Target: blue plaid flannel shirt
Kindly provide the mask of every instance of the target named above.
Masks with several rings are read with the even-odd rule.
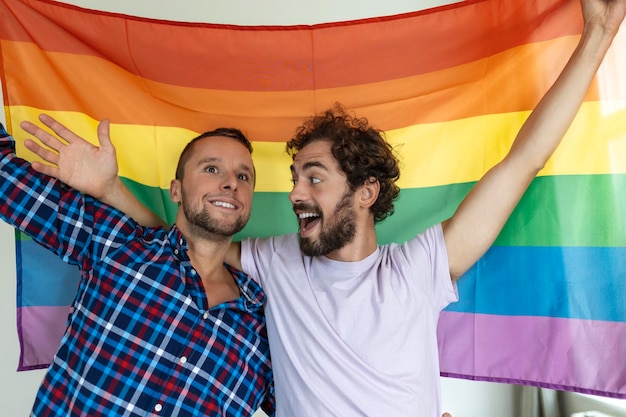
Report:
[[[37,394],[32,416],[251,416],[260,406],[271,416],[274,410],[273,385],[263,308],[265,296],[260,287],[243,273],[230,269],[240,288],[241,295],[239,299],[210,308],[203,287],[186,254],[186,240],[175,226],[171,230],[144,228],[119,212],[52,179],[35,173],[27,162],[15,157],[13,139],[0,124],[0,215],[3,220],[16,227],[69,263],[78,265],[81,272],[80,284],[61,344]]]

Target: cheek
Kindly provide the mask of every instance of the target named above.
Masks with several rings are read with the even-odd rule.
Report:
[[[244,199],[248,206],[250,206],[252,203],[254,196],[254,192],[252,191],[245,195]]]
[[[325,216],[331,215],[335,210],[339,201],[339,197],[334,192],[330,192],[325,195],[320,195],[315,198],[315,202],[322,211]]]

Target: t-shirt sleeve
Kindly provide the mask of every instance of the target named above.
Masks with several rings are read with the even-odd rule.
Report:
[[[263,280],[269,267],[271,254],[273,250],[273,243],[272,239],[247,238],[241,241],[241,262],[243,271],[263,287]]]
[[[452,282],[451,276],[449,270],[448,258],[441,224],[436,224],[418,235],[405,244],[410,262],[416,262],[415,268],[427,268],[422,275],[422,284],[426,292],[431,295],[433,307],[440,311],[453,302],[458,301],[458,290],[456,284]]]

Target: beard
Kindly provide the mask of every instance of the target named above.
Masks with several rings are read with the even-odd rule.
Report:
[[[207,210],[203,207],[194,206],[188,199],[184,188],[181,189],[182,205],[183,211],[190,227],[193,232],[207,239],[215,241],[220,241],[230,239],[235,234],[243,229],[247,223],[249,217],[242,215],[233,222],[228,223],[219,221],[212,217]]]
[[[325,222],[326,215],[321,218],[319,237],[315,240],[309,237],[305,238],[299,237],[300,248],[302,253],[307,256],[322,256],[339,249],[352,241],[356,233],[355,213],[351,206],[354,192],[348,191],[337,204],[333,213],[329,217],[329,222],[327,226]]]

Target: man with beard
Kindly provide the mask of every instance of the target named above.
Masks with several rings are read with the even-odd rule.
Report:
[[[0,217],[69,263],[79,266],[81,278],[64,337],[38,391],[33,409],[32,416],[144,416],[148,415],[183,416],[252,416],[261,406],[271,415],[274,411],[272,377],[263,308],[265,296],[258,284],[223,261],[233,235],[244,227],[249,218],[255,179],[251,144],[239,130],[224,128],[205,133],[191,141],[183,151],[170,190],[171,199],[180,206],[172,229],[142,227],[119,211],[31,169],[29,163],[15,156],[13,140],[0,124],[0,199]],[[53,129],[60,128],[51,118],[42,115],[42,121]],[[22,127],[31,131],[36,127],[25,121]]]
[[[293,158],[292,173],[294,185],[289,197],[299,221],[299,234],[248,240],[232,245],[225,259],[257,280],[268,295],[266,313],[274,370],[278,416],[439,416],[439,370],[436,329],[439,312],[457,298],[455,281],[483,255],[494,241],[522,195],[555,150],[575,116],[589,86],[625,15],[626,0],[582,0],[584,27],[580,41],[565,68],[522,127],[506,157],[483,176],[449,220],[433,226],[403,244],[377,245],[375,224],[390,215],[399,190],[396,183],[400,172],[391,147],[366,121],[352,116],[339,106],[305,122],[286,147]],[[37,169],[62,178],[72,178],[77,170],[72,163],[87,155],[95,160],[111,158],[112,148],[107,135],[100,135],[100,150],[68,133],[72,147],[44,141],[61,153],[49,153],[30,142],[29,148],[58,166],[52,167],[37,165]],[[107,174],[88,172],[99,163],[88,163],[84,175],[94,179],[81,188],[110,202],[122,185],[112,168]],[[146,209],[133,201],[125,203],[130,214],[147,223],[160,221]]]

